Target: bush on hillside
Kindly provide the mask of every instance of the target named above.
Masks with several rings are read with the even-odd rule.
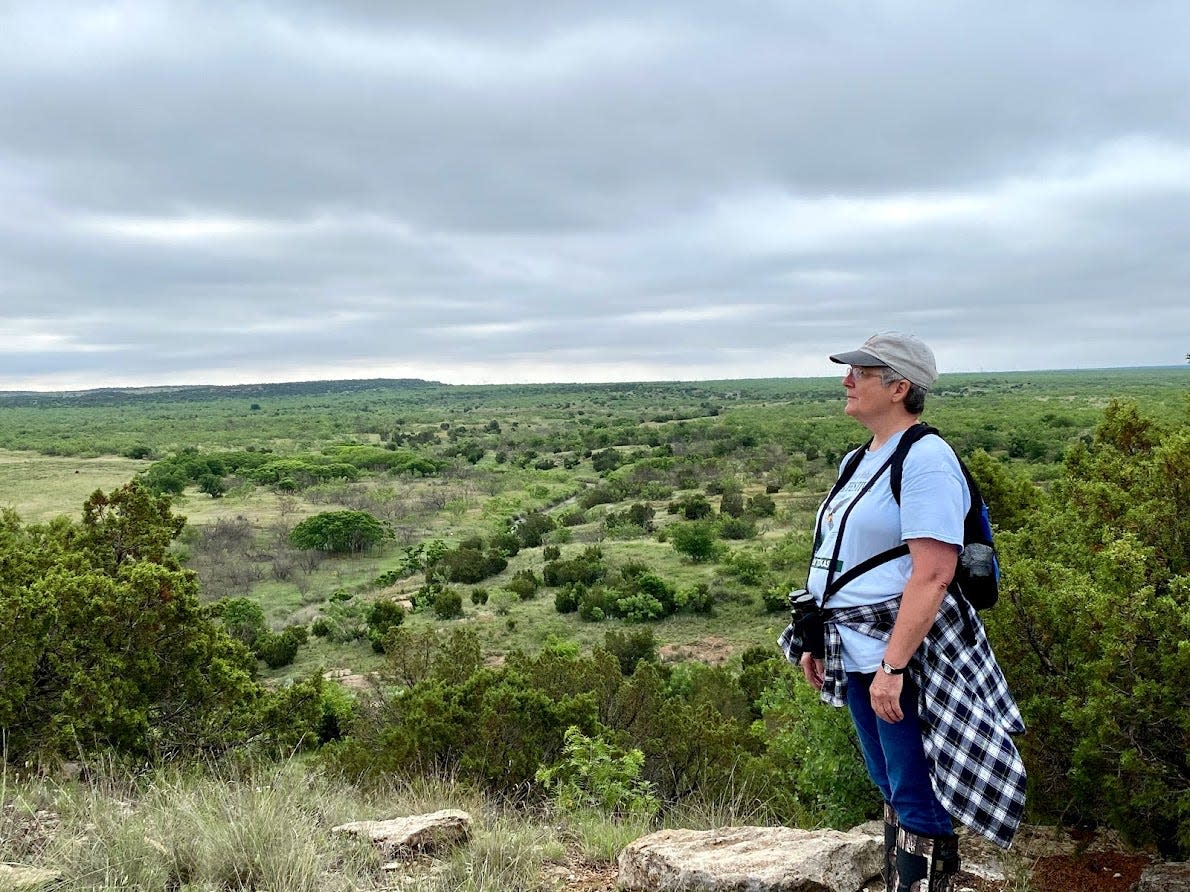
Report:
[[[365,622],[367,630],[367,635],[375,652],[384,653],[384,642],[390,630],[401,625],[405,621],[406,612],[404,608],[394,600],[385,598],[376,600],[367,609],[365,613]]]
[[[0,623],[5,633],[0,645],[0,718],[8,759],[21,760],[109,750],[138,756],[219,751],[243,743],[258,730],[264,694],[255,681],[255,661],[242,643],[233,639],[211,613],[200,607],[195,574],[179,569],[168,548],[185,523],[171,512],[168,500],[134,482],[107,494],[98,491],[85,502],[81,524],[61,518],[44,525],[24,525],[9,509],[0,513]]]
[[[714,560],[720,552],[721,548],[715,526],[707,520],[673,524],[668,529],[669,539],[674,549],[697,564]]]
[[[508,590],[518,595],[521,600],[528,600],[533,598],[542,582],[532,570],[526,568],[517,571],[505,585]]]
[[[1186,754],[1190,746],[1190,692],[1183,680],[1190,675],[1190,492],[1190,421],[1166,431],[1140,415],[1130,403],[1109,406],[1091,444],[1073,447],[1067,454],[1064,474],[1048,492],[1013,496],[1015,503],[1039,505],[1028,513],[1004,510],[1020,527],[997,536],[1004,569],[1001,603],[986,617],[999,656],[1030,730],[1021,740],[1032,789],[1048,791],[1031,802],[1035,813],[1044,818],[1058,817],[1049,808],[1060,805],[1067,819],[1110,824],[1136,843],[1155,842],[1167,858],[1190,855],[1190,782],[1186,774]]]
[[[364,511],[344,510],[321,513],[308,518],[297,524],[289,535],[290,542],[295,548],[343,554],[359,553],[373,548],[394,536],[391,525]]]

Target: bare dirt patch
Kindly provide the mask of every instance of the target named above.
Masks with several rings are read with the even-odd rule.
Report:
[[[678,662],[697,661],[708,665],[721,667],[727,664],[734,654],[734,646],[724,638],[717,636],[709,636],[698,641],[681,644],[663,645],[658,652],[661,659],[665,663]]]

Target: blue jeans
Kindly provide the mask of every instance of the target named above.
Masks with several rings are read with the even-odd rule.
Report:
[[[929,767],[924,754],[917,702],[917,689],[906,675],[900,703],[904,717],[900,722],[890,723],[876,716],[871,707],[869,691],[874,675],[847,672],[847,702],[856,728],[869,775],[884,797],[894,808],[903,827],[910,832],[925,836],[944,836],[953,833],[952,819],[935,795],[930,782]]]

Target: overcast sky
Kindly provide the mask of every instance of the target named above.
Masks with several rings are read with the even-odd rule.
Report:
[[[0,1],[0,389],[64,389],[181,383],[237,383],[335,378],[420,377],[455,383],[736,378],[835,374],[826,354],[854,347],[875,330],[912,330],[934,346],[942,371],[1183,364],[1190,347],[1190,3],[1177,2],[793,2],[539,2],[448,0],[110,2]]]

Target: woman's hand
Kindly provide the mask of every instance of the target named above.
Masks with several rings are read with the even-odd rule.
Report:
[[[824,680],[824,660],[814,657],[810,652],[804,652],[800,660],[800,665],[808,683],[816,690],[821,690]]]
[[[881,719],[890,723],[900,722],[904,717],[899,703],[903,687],[904,675],[889,675],[882,671],[877,671],[870,686],[870,700],[873,711]]]

